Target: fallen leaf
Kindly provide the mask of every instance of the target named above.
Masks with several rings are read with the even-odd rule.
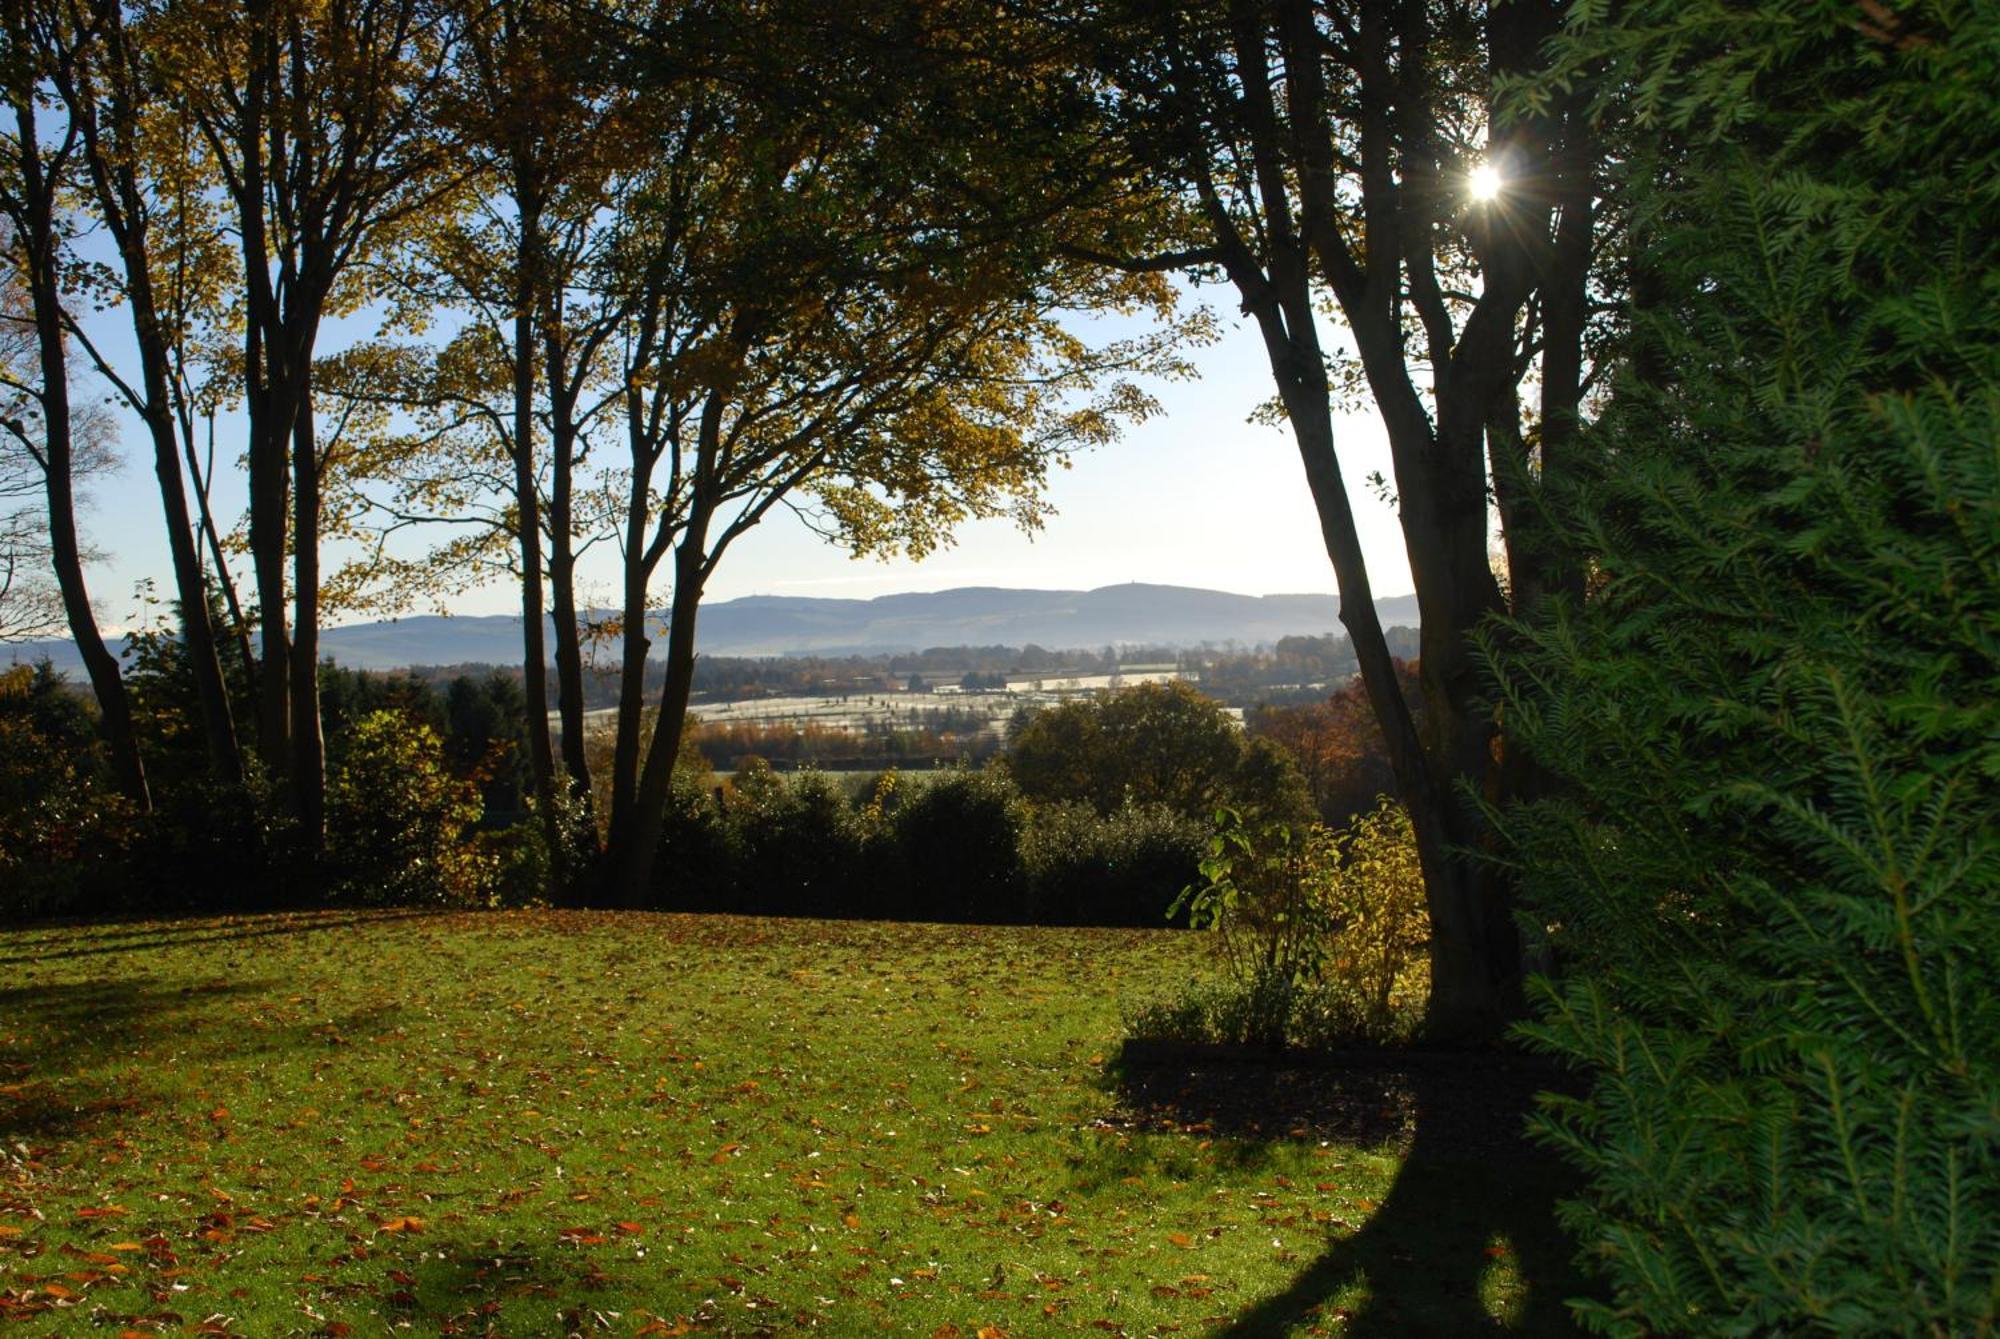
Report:
[[[1193,1244],[1191,1237],[1184,1233],[1169,1233],[1166,1238],[1171,1244],[1182,1249],[1191,1249]]]
[[[421,1233],[425,1226],[424,1221],[417,1217],[406,1216],[396,1218],[380,1224],[378,1230],[385,1233]]]

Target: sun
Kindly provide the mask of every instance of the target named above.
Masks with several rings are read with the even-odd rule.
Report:
[[[1468,177],[1468,192],[1475,201],[1488,202],[1496,199],[1504,190],[1505,180],[1499,169],[1491,163],[1483,163],[1473,168]]]

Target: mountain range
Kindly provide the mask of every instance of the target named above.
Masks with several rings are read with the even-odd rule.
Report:
[[[1084,591],[975,587],[858,599],[752,596],[706,604],[699,615],[699,649],[704,655],[747,656],[878,654],[957,645],[1038,645],[1052,649],[1136,646],[1264,645],[1289,635],[1319,635],[1338,631],[1336,596],[1321,594],[1243,595],[1189,587],[1129,583]],[[348,667],[376,670],[418,665],[513,664],[522,652],[519,615],[447,616],[426,615],[326,629],[321,632],[322,654]],[[0,663],[48,658],[76,679],[82,663],[68,640],[0,646]],[[1383,626],[1417,625],[1415,596],[1399,596],[1376,602]]]

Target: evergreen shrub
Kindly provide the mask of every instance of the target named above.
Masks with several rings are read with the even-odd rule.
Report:
[[[1550,797],[1505,816],[1524,888],[1560,965],[1524,1035],[1589,1077],[1585,1096],[1548,1101],[1538,1129],[1586,1173],[1588,1190],[1565,1213],[1610,1297],[1580,1307],[1586,1323],[1606,1334],[1992,1334],[2000,1320],[2000,470],[2000,10],[1947,2],[1851,6],[1795,0],[1639,0],[1615,10],[1581,6],[1563,40],[1565,69],[1605,88],[1606,130],[1628,145],[1619,189],[1635,220],[1631,355],[1573,484],[1550,492],[1589,563],[1591,594],[1491,648],[1511,735],[1555,781]]]

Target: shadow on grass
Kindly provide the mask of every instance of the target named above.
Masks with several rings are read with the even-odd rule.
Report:
[[[438,915],[426,908],[401,910],[301,912],[248,915],[239,919],[196,916],[178,920],[148,919],[130,922],[93,920],[55,925],[43,924],[20,930],[6,936],[15,952],[0,954],[0,966],[43,963],[82,957],[161,950],[246,940],[289,936]]]
[[[280,983],[268,978],[168,984],[148,975],[65,983],[38,984],[0,990],[0,1134],[17,1140],[59,1141],[87,1134],[102,1121],[146,1109],[148,1097],[133,1087],[134,1062],[144,1062],[164,1038],[174,1038],[180,1067],[201,1063],[204,1039],[234,1059],[299,1049],[379,1026],[394,1009],[371,1009],[326,1022],[289,1024],[246,1033],[233,1026],[206,1040],[201,1036],[202,1014],[224,1000],[268,994]]]
[[[1246,1311],[1223,1333],[1233,1339],[1306,1333],[1375,1336],[1578,1333],[1564,1301],[1588,1291],[1572,1262],[1574,1248],[1556,1225],[1554,1202],[1574,1189],[1571,1176],[1554,1155],[1528,1142],[1522,1131],[1535,1091],[1561,1083],[1561,1073],[1515,1055],[1411,1052],[1406,1058],[1382,1056],[1348,1067],[1291,1068],[1268,1062],[1129,1065],[1121,1076],[1121,1095],[1137,1124],[1202,1129],[1246,1141],[1308,1138],[1401,1149],[1402,1164],[1390,1192],[1354,1234],[1335,1241],[1282,1292]]]
[[[491,1240],[432,1247],[388,1270],[388,1286],[377,1294],[369,1312],[395,1327],[413,1325],[439,1335],[479,1335],[526,1332],[520,1327],[530,1323],[538,1333],[585,1334],[644,1326],[644,1317],[658,1318],[661,1331],[684,1334],[694,1330],[761,1334],[810,1328],[829,1317],[802,1312],[789,1313],[768,1298],[751,1315],[752,1325],[725,1315],[724,1298],[732,1307],[742,1305],[713,1280],[684,1277],[681,1268],[656,1260],[648,1261],[636,1280],[629,1262],[613,1262],[613,1272],[604,1272],[588,1250]]]

